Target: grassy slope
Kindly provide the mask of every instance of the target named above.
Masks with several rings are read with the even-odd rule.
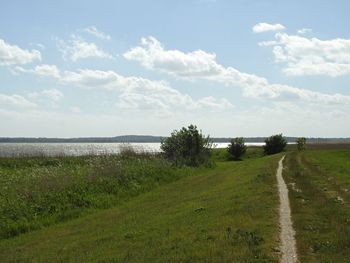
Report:
[[[273,156],[253,159],[240,162],[220,162],[216,168],[199,171],[197,175],[183,178],[175,182],[161,186],[152,191],[134,198],[117,207],[43,229],[24,234],[17,237],[0,242],[0,257],[3,262],[193,262],[277,262],[278,257],[272,250],[278,245],[278,199],[275,178],[275,172],[280,155]]]
[[[316,149],[310,150],[300,153],[295,152],[288,155],[286,162],[286,170],[285,177],[288,183],[295,183],[295,190],[290,190],[290,197],[292,209],[292,215],[296,232],[297,244],[301,262],[349,262],[350,254],[350,195],[349,191],[350,187],[350,148],[346,149]],[[344,203],[338,198],[339,197],[344,198]]]
[[[174,181],[181,177],[190,175],[193,169],[189,168],[174,168],[171,164],[159,157],[150,155],[135,154],[131,156],[117,156],[113,155],[99,156],[65,157],[48,157],[0,158],[0,239],[8,238],[26,232],[56,223],[69,220],[98,209],[108,208],[120,203],[137,195],[151,190],[160,185]]]

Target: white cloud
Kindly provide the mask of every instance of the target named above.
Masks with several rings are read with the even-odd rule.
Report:
[[[201,50],[185,53],[178,50],[165,50],[159,41],[152,37],[147,38],[143,38],[140,46],[131,49],[124,54],[125,59],[138,61],[147,69],[157,70],[180,78],[194,80],[198,79],[209,80],[224,84],[228,86],[242,88],[245,96],[250,97],[281,100],[295,100],[318,103],[350,104],[350,96],[338,94],[329,94],[321,93],[280,84],[270,84],[265,78],[254,75],[241,72],[234,68],[230,67],[225,67],[217,63],[215,54],[211,54]],[[280,60],[285,60],[285,53],[280,50],[275,50],[282,53],[278,55]]]
[[[83,70],[81,69],[76,71],[65,71],[61,80],[64,82],[72,84],[79,87],[91,89],[96,88],[100,88],[104,89],[109,90],[117,89],[119,87],[124,88],[127,84],[123,78],[113,71],[109,71],[93,70],[85,69]]]
[[[253,32],[255,33],[259,33],[271,31],[280,31],[285,29],[285,28],[282,24],[276,23],[278,24],[259,23],[255,25],[254,25],[252,29]]]
[[[18,66],[14,68],[13,72],[16,73],[21,72],[34,74],[40,76],[50,76],[56,78],[60,78],[60,74],[59,70],[56,65],[41,64],[34,67],[34,69],[26,69],[22,67]]]
[[[42,64],[43,65],[39,65],[34,68],[35,73],[41,76],[51,76],[57,78],[61,77],[58,69],[56,65],[52,65]]]
[[[6,43],[3,39],[0,39],[0,65],[10,66],[11,65],[21,65],[25,64],[30,63],[36,60],[41,60],[41,53],[37,50],[34,49],[29,51],[30,50],[21,49],[20,47]]]
[[[129,60],[134,60],[140,62],[146,69],[155,69],[175,76],[186,77],[215,76],[220,73],[221,68],[215,61],[216,55],[205,52],[206,51],[199,50],[192,52],[186,53],[176,50],[165,50],[159,41],[153,37],[149,37],[147,38],[142,38],[141,42],[141,46],[136,47],[131,49],[124,54],[124,57]]]
[[[310,38],[294,35],[289,35],[285,33],[277,33],[275,36],[275,41],[271,42],[272,49],[276,62],[283,63],[287,66],[282,71],[287,75],[295,76],[312,75],[327,75],[333,77],[337,77],[343,75],[350,74],[350,39],[343,39],[339,38],[330,40],[321,40],[317,38]]]
[[[302,35],[305,34],[312,32],[312,29],[310,28],[301,28],[303,29],[299,29],[297,32],[297,33]]]
[[[78,36],[72,35],[70,40],[68,41],[59,40],[58,45],[58,47],[62,54],[64,59],[69,59],[75,62],[76,61],[80,59],[89,58],[91,57],[109,59],[113,59],[114,57],[110,54],[98,48],[95,43],[87,42],[85,40]]]
[[[89,27],[84,29],[83,31],[84,31],[95,36],[96,37],[101,39],[110,40],[111,38],[111,36],[103,32],[98,30],[95,26],[91,26]]]
[[[7,108],[24,109],[31,109],[36,107],[38,106],[34,103],[28,100],[22,96],[15,94],[12,95],[0,94],[0,108],[7,109]]]
[[[184,94],[173,88],[166,81],[154,81],[139,77],[127,77],[120,75],[113,71],[106,71],[81,69],[74,72],[70,71],[66,71],[61,79],[63,82],[84,88],[92,89],[97,88],[108,90],[115,90],[120,94],[119,97],[118,107],[122,108],[145,109],[154,109],[162,111],[173,109],[199,109],[206,108],[210,110],[222,110],[232,107],[231,103],[224,99],[218,100],[214,98],[204,98],[196,100],[186,94]]]

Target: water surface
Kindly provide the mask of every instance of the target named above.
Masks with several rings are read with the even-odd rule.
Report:
[[[91,155],[112,154],[116,154],[120,152],[122,148],[127,147],[132,147],[135,151],[140,152],[144,151],[147,152],[160,152],[160,143],[90,143],[0,143],[0,157],[25,156],[43,155],[48,156],[72,156]],[[213,147],[220,148],[226,148],[229,143],[215,143]],[[261,146],[265,143],[246,143],[246,145],[251,146]]]

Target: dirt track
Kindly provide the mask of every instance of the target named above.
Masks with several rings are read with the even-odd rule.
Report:
[[[281,243],[280,250],[282,254],[281,263],[294,263],[298,262],[295,237],[295,232],[292,225],[290,204],[288,194],[288,189],[286,184],[282,176],[283,164],[283,160],[285,156],[283,156],[279,162],[279,164],[276,175],[278,184],[280,203],[279,213],[280,217],[280,239]]]

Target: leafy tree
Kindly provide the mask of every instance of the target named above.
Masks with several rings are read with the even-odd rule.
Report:
[[[274,135],[266,139],[265,142],[264,150],[265,154],[269,154],[267,155],[278,153],[283,151],[287,144],[287,143],[286,139],[281,135],[283,134],[277,134],[279,135]]]
[[[298,151],[300,151],[305,150],[306,138],[304,137],[299,137],[301,138],[297,138],[296,143],[297,143],[297,147]]]
[[[231,139],[230,143],[227,148],[228,154],[229,152],[229,157],[230,159],[239,160],[241,156],[243,156],[245,153],[247,148],[245,144],[245,142],[243,138],[234,138],[236,139]]]
[[[206,138],[201,131],[198,131],[197,126],[191,125],[186,128],[184,127],[180,130],[174,130],[171,134],[171,136],[162,140],[161,145],[161,149],[164,153],[165,157],[170,160],[176,165],[198,166],[202,164],[209,164],[210,155],[211,155],[212,142],[208,135]]]

